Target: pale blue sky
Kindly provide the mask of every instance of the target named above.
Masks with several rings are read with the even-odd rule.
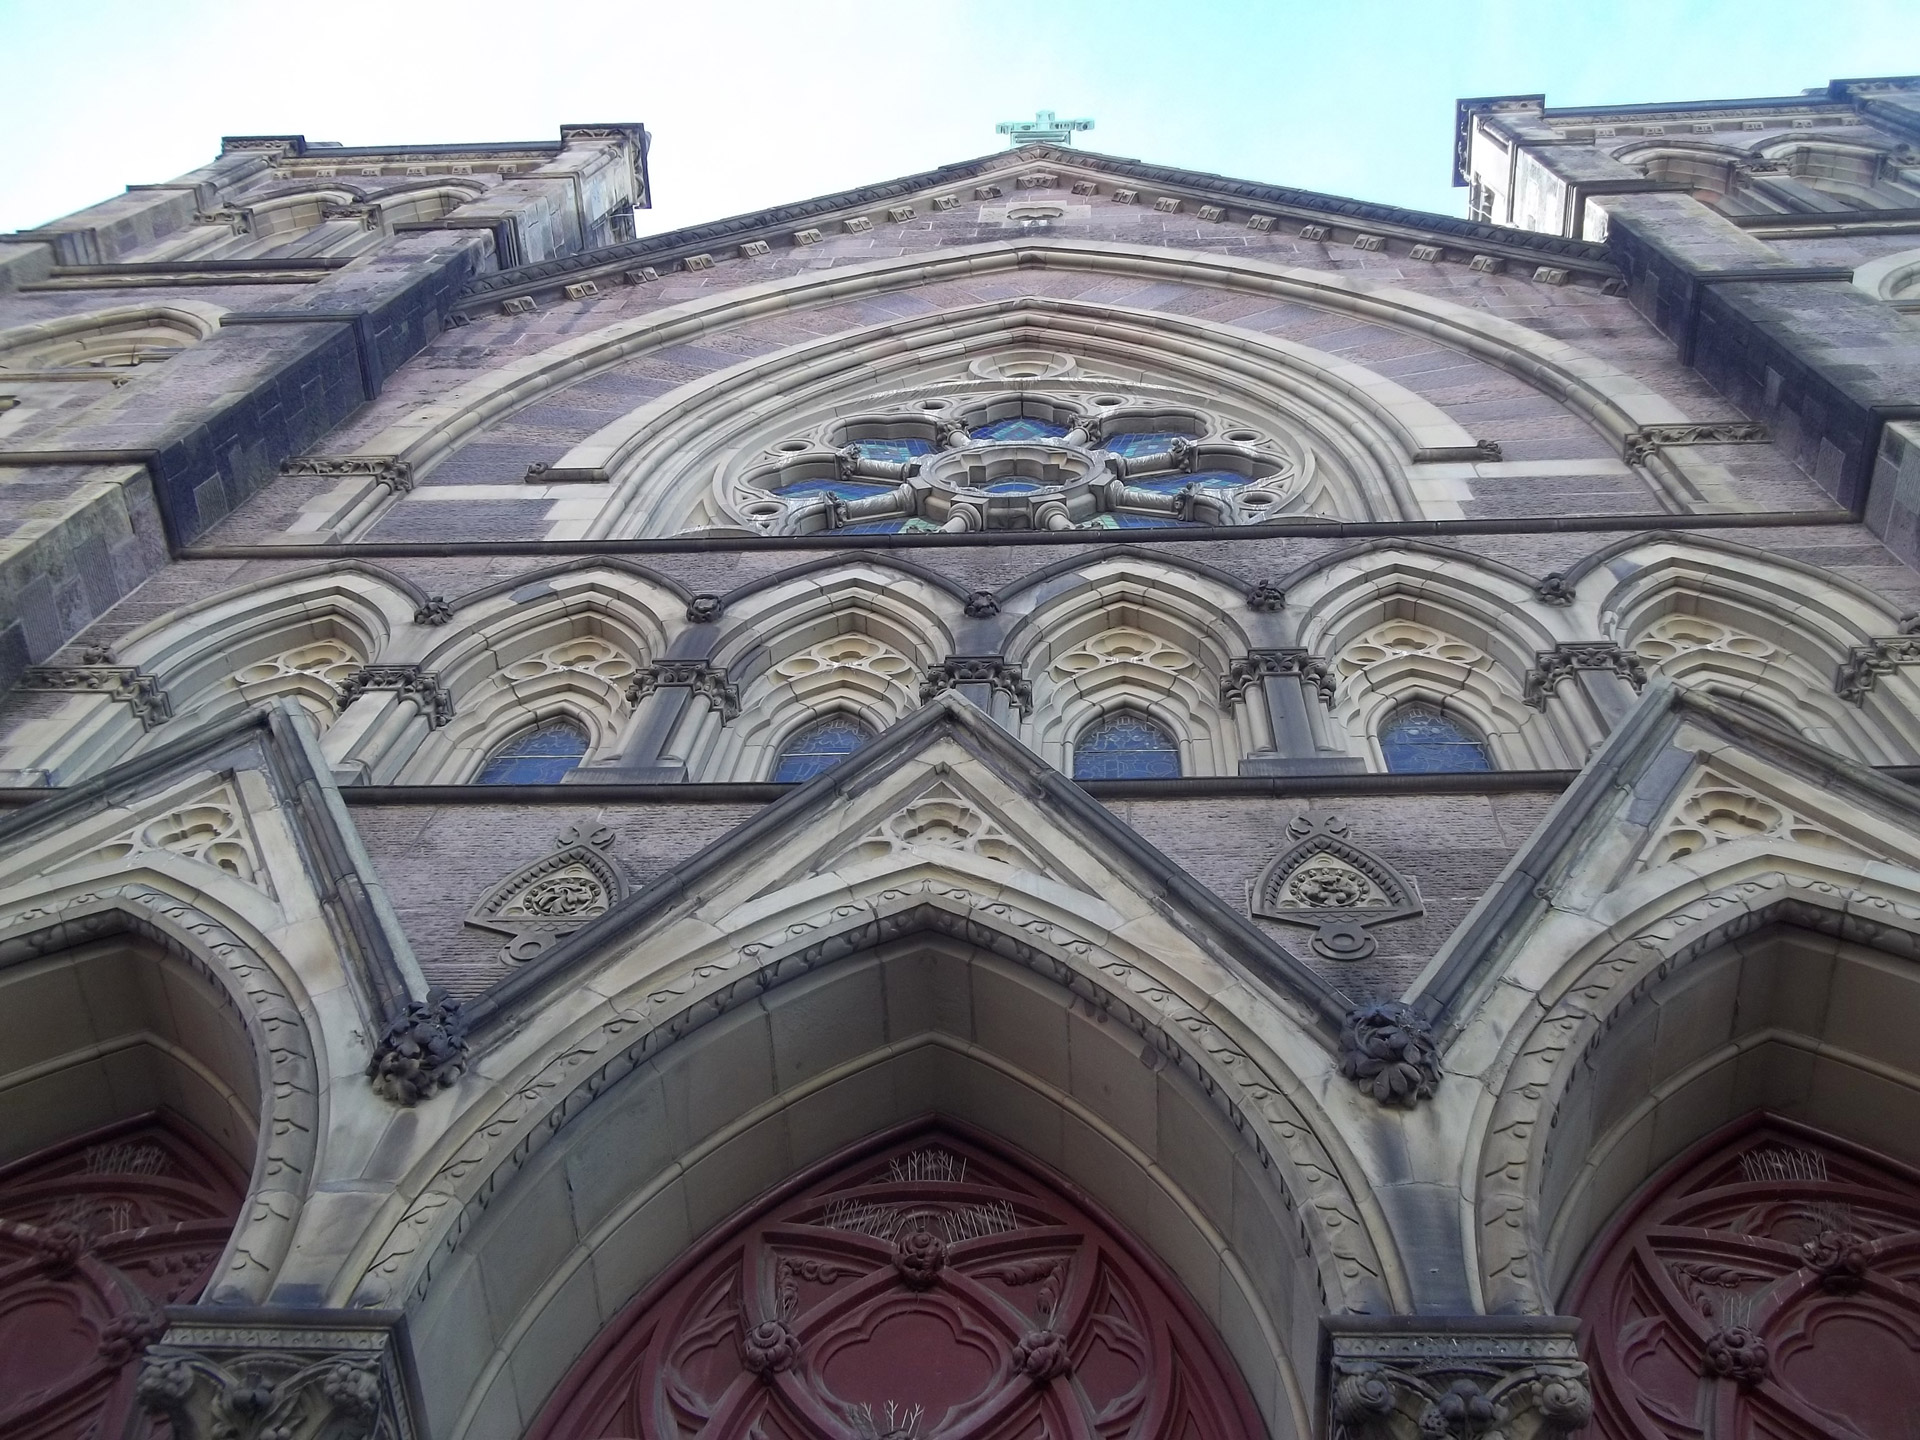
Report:
[[[1458,214],[1465,194],[1448,184],[1452,105],[1459,95],[1543,92],[1557,105],[1793,94],[1833,78],[1920,72],[1914,0],[1626,0],[1581,4],[1512,0],[1157,0],[834,3],[830,0],[709,0],[705,3],[359,0],[284,5],[263,0],[0,0],[0,230],[31,226],[136,184],[166,180],[212,156],[222,133],[291,133],[356,144],[553,138],[561,121],[643,120],[653,132],[656,208],[641,229],[660,230],[971,157],[1001,147],[993,122],[1028,117],[1039,107],[1097,120],[1087,149]]]

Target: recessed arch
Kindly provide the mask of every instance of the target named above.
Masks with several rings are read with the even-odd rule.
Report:
[[[0,376],[9,371],[41,371],[78,368],[134,366],[164,358],[216,335],[225,307],[199,301],[183,300],[157,305],[111,307],[0,330]]]

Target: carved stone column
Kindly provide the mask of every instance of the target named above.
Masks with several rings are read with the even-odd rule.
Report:
[[[146,1411],[169,1420],[175,1440],[412,1440],[420,1433],[400,1313],[385,1311],[250,1310],[178,1307],[169,1310],[167,1333],[146,1351],[136,1394]]]
[[[1562,1440],[1585,1427],[1593,1414],[1588,1372],[1578,1353],[1575,1318],[1528,1316],[1340,1316],[1323,1319],[1325,1434],[1332,1440],[1520,1440]]]
[[[1321,713],[1332,696],[1333,685],[1325,661],[1299,648],[1250,650],[1246,657],[1233,660],[1221,682],[1221,703],[1237,711],[1250,705],[1263,706],[1273,750],[1249,755],[1240,763],[1241,774],[1279,775],[1347,773],[1364,770],[1364,759],[1344,754],[1331,745]]]

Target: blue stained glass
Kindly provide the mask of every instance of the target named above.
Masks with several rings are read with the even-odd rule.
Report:
[[[1480,772],[1494,769],[1485,743],[1464,725],[1429,704],[1415,703],[1401,706],[1390,715],[1380,729],[1379,740],[1390,773]]]
[[[831,768],[867,744],[874,737],[871,729],[857,719],[843,715],[835,715],[808,725],[791,737],[783,749],[772,778],[776,782],[795,782],[807,780]]]
[[[1165,528],[1199,523],[1168,516],[1143,514],[1122,511],[1114,513],[1115,528]]]
[[[831,494],[847,500],[857,500],[887,493],[895,487],[884,484],[824,478],[799,481],[781,488],[776,493],[786,498],[792,498],[818,494]]]
[[[922,439],[908,438],[904,439],[871,439],[852,442],[852,448],[865,458],[881,461],[899,462],[934,453],[933,443]]]
[[[1010,479],[992,483],[982,488],[989,494],[1026,494],[1035,492],[1042,488],[1039,484],[1031,480],[1017,479]]]
[[[971,439],[979,441],[1015,441],[1060,438],[1067,433],[1067,428],[1023,416],[984,423],[970,432]]]
[[[834,533],[843,534],[873,534],[900,533],[909,524],[905,518],[879,521],[858,523],[844,526]]]
[[[1251,483],[1247,477],[1225,471],[1210,471],[1191,474],[1172,474],[1150,479],[1129,479],[1128,486],[1160,494],[1176,494],[1190,485],[1202,488],[1237,488]]]
[[[542,722],[512,737],[493,753],[476,779],[479,784],[533,784],[556,783],[579,765],[587,750],[588,736],[579,725],[570,720],[556,719]]]
[[[1205,487],[1217,487],[1238,488],[1252,483],[1250,477],[1228,470],[1197,471],[1185,477],[1188,482]]]
[[[1081,734],[1074,748],[1073,776],[1077,779],[1175,778],[1181,774],[1179,751],[1171,736],[1156,723],[1133,711],[1118,711],[1101,718]]]
[[[1185,432],[1137,432],[1112,436],[1103,442],[1103,448],[1111,453],[1128,457],[1168,452],[1176,439],[1192,439],[1192,434]]]

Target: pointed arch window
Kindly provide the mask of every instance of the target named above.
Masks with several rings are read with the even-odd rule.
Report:
[[[1389,773],[1432,773],[1489,771],[1494,769],[1486,741],[1465,724],[1432,705],[1417,702],[1398,706],[1380,727],[1379,740]]]
[[[477,778],[479,784],[538,784],[559,782],[582,762],[588,747],[588,735],[583,727],[570,719],[551,719],[539,723],[510,738],[493,752]]]
[[[777,784],[805,781],[833,767],[874,739],[873,729],[850,715],[833,715],[804,727],[791,736],[782,749],[772,778]]]
[[[1182,772],[1177,742],[1165,728],[1138,712],[1123,709],[1098,719],[1084,731],[1074,745],[1073,777],[1081,780],[1161,778],[1177,778]]]

